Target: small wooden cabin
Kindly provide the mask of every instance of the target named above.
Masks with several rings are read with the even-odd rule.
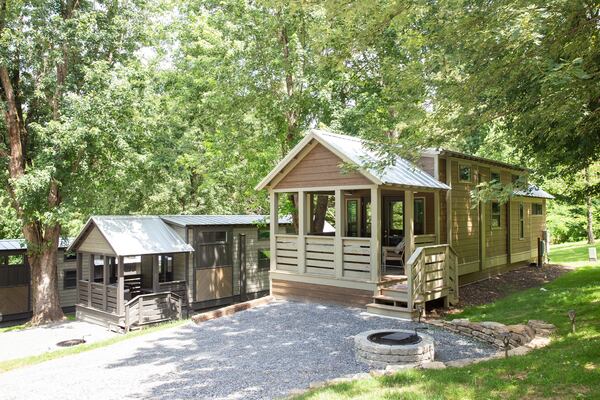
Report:
[[[239,302],[269,294],[269,229],[259,227],[266,222],[266,216],[240,215],[215,216],[207,215],[175,216],[99,216],[91,217],[69,249],[78,254],[77,277],[77,318],[124,330],[135,329],[144,325],[181,317],[191,310],[196,310]]]
[[[27,261],[27,247],[24,239],[2,239],[0,243],[0,321],[6,321],[30,318],[32,310],[30,267]],[[76,299],[76,262],[74,254],[65,252],[70,240],[61,239],[57,253],[58,285],[60,303],[65,313],[74,311]]]
[[[431,150],[423,154],[418,166],[400,158],[382,170],[371,167],[378,158],[361,139],[320,130],[311,130],[256,188],[269,190],[271,209],[271,290],[274,296],[338,302],[366,307],[370,312],[407,318],[414,317],[427,301],[443,298],[448,302],[457,302],[460,284],[532,261],[537,257],[537,238],[544,238],[546,199],[553,197],[537,187],[514,195],[510,202],[473,203],[470,192],[479,182],[494,180],[505,183],[527,173],[526,169],[500,162],[444,150]],[[291,208],[296,222],[292,233],[278,234],[277,217]],[[324,203],[335,232],[325,233],[318,222]]]

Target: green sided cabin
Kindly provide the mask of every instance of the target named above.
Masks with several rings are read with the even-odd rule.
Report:
[[[167,320],[180,318],[190,311],[231,304],[263,296],[269,294],[270,243],[267,216],[253,215],[175,215],[171,216],[92,216],[68,249],[77,255],[76,279],[77,285],[76,314],[78,319],[100,324],[118,331],[124,331]],[[288,221],[283,219],[277,223],[284,229]]]
[[[27,254],[27,246],[24,239],[1,239],[0,244],[0,322],[30,318],[32,313],[31,277]],[[60,304],[64,312],[74,312],[76,299],[76,263],[75,254],[66,251],[70,241],[69,239],[61,239],[58,246],[57,257],[58,287]]]
[[[267,189],[270,197],[271,219],[271,293],[276,297],[328,301],[363,307],[373,313],[413,319],[428,301],[443,299],[447,303],[458,302],[459,285],[535,261],[538,256],[538,239],[546,239],[546,200],[553,197],[533,185],[526,191],[514,193],[509,202],[474,202],[470,194],[480,181],[508,183],[529,173],[526,169],[501,162],[441,149],[429,150],[423,153],[417,166],[400,157],[382,170],[370,168],[379,159],[361,139],[320,130],[311,130],[257,186],[257,190]],[[276,220],[290,210],[294,210],[292,229],[282,234]],[[329,232],[324,228],[323,215],[335,227]]]

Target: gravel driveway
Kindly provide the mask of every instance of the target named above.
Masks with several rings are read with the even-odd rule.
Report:
[[[265,399],[285,396],[291,389],[308,387],[309,383],[369,370],[366,366],[355,361],[352,346],[352,336],[366,330],[380,328],[412,328],[414,323],[366,315],[359,310],[333,306],[279,301],[270,304],[198,325],[190,324],[134,338],[103,348],[0,374],[1,398],[6,399],[40,398],[49,399],[95,398],[108,399]],[[436,360],[450,360],[478,354],[485,356],[495,352],[493,348],[443,330],[430,330],[436,345]]]

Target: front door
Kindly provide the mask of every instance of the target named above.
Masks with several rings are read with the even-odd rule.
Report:
[[[195,301],[200,302],[223,299],[233,296],[233,233],[231,229],[227,227],[221,228],[197,228],[194,233],[195,283]]]
[[[384,197],[383,230],[382,239],[383,245],[387,247],[396,246],[404,239],[404,198],[395,196],[393,197]]]

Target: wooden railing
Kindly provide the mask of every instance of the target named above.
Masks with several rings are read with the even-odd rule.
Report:
[[[344,277],[356,279],[369,280],[371,276],[371,243],[370,238],[353,238],[347,237],[342,240],[343,246],[343,273]]]
[[[179,281],[163,282],[159,283],[159,292],[170,292],[178,296],[182,299],[182,302],[185,306],[187,303],[187,283],[184,279]]]
[[[421,235],[415,235],[414,240],[416,248],[417,247],[436,245],[437,243],[437,236],[434,234],[423,234]]]
[[[88,283],[87,281],[79,280],[78,288],[79,286],[78,295],[78,303],[86,305],[88,304],[89,292],[88,287]]]
[[[96,309],[113,313],[117,313],[117,303],[118,305],[117,297],[118,291],[116,285],[106,285],[99,283],[92,282],[91,284],[87,281],[79,280],[78,300],[78,304],[89,306]]]
[[[447,296],[449,302],[454,303],[458,300],[458,273],[456,252],[447,244],[418,247],[409,259],[406,266],[406,270],[408,289],[408,308],[412,310],[418,304],[424,304],[424,302]]]
[[[182,316],[182,300],[180,296],[170,292],[165,292],[161,293],[155,293],[139,295],[125,304],[125,331],[140,328],[145,325],[157,323],[174,319],[180,319]]]
[[[335,273],[334,269],[335,247],[335,237],[305,236],[305,255],[306,271],[307,273],[323,275],[329,275],[333,276]]]
[[[298,259],[298,237],[295,235],[290,235],[278,234],[276,237],[276,270],[293,271],[297,271]]]

